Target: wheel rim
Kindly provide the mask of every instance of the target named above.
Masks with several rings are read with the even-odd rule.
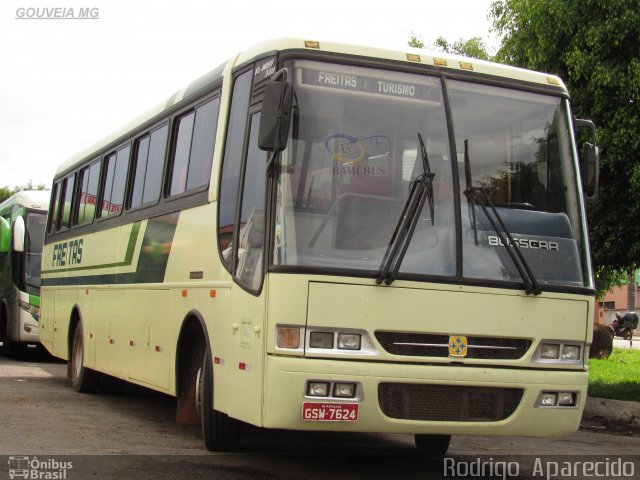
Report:
[[[196,390],[195,395],[196,407],[198,415],[202,416],[202,383],[201,385],[202,379],[202,368],[199,368],[197,372],[195,386]]]
[[[83,363],[83,349],[82,332],[77,330],[74,340],[73,351],[72,370],[74,379],[78,379]]]

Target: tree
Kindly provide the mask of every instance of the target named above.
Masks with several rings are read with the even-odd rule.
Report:
[[[2,202],[11,196],[20,191],[41,190],[48,190],[49,188],[43,184],[33,185],[32,179],[26,185],[13,187],[14,188],[6,187],[0,187],[0,202]]]
[[[491,60],[491,56],[488,54],[485,42],[481,37],[474,37],[466,40],[462,38],[456,41],[451,43],[441,36],[435,41],[435,48],[444,52],[485,60]]]
[[[446,53],[450,53],[489,61],[492,57],[488,54],[485,42],[481,37],[474,37],[466,40],[462,38],[454,42],[450,42],[440,35],[435,42],[432,48]],[[415,48],[426,48],[424,42],[412,31],[408,45]]]
[[[574,113],[578,117],[590,118],[597,124],[597,137],[601,152],[599,201],[588,209],[593,257],[600,291],[606,291],[625,272],[633,271],[640,266],[640,229],[637,222],[640,214],[640,120],[640,0],[498,0],[492,4],[490,16],[494,30],[502,36],[501,46],[495,60],[510,64],[556,74],[564,79],[571,93]]]

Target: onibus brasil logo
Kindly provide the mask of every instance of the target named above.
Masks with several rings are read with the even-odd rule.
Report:
[[[73,468],[71,461],[60,461],[55,459],[49,458],[42,460],[36,457],[20,456],[9,456],[8,462],[9,466],[9,475],[10,479],[18,479],[51,480],[63,480],[67,479],[67,471]]]

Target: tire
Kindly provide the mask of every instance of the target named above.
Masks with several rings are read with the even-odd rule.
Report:
[[[420,452],[428,456],[441,457],[445,455],[450,445],[451,435],[438,435],[416,434],[414,439],[416,447]]]
[[[204,357],[202,369],[198,372],[196,386],[196,402],[199,407],[201,415],[202,436],[207,450],[212,451],[226,452],[235,451],[239,444],[241,436],[242,423],[221,412],[217,411],[212,408],[213,402],[213,373],[211,355],[211,350],[207,347]]]
[[[95,393],[100,385],[100,375],[96,372],[89,369],[84,366],[84,349],[83,330],[82,323],[79,322],[75,330],[72,345],[70,358],[71,368],[71,377],[74,390],[81,393]]]

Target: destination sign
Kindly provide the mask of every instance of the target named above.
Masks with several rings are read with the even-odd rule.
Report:
[[[358,92],[363,92],[381,95],[422,100],[440,101],[441,98],[439,86],[434,86],[403,81],[391,80],[387,78],[379,78],[353,74],[351,73],[341,73],[322,70],[306,69],[302,69],[302,84]]]

